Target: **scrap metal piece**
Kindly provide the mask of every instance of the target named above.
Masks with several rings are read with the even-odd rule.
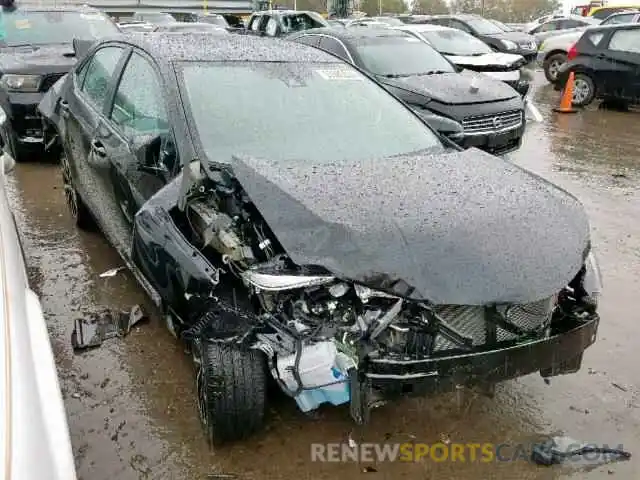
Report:
[[[121,311],[105,310],[92,314],[86,318],[74,319],[74,328],[71,337],[71,341],[74,351],[78,351],[96,347],[101,345],[105,340],[116,337],[124,337],[130,332],[132,327],[147,317],[146,316],[139,305],[134,305],[130,311]]]

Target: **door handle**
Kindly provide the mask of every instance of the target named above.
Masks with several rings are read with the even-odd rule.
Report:
[[[64,118],[68,118],[69,116],[69,106],[67,102],[63,100],[62,99],[59,103],[61,117],[62,115]]]
[[[94,140],[91,144],[91,151],[100,157],[106,157],[106,151],[104,147],[100,141],[96,140]]]

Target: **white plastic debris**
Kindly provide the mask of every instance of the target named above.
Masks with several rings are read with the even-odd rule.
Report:
[[[531,101],[527,99],[525,102],[526,109],[530,116],[534,121],[539,123],[543,122],[543,117],[539,110]]]
[[[106,271],[99,275],[100,278],[106,278],[113,277],[120,271],[125,269],[126,268],[122,266],[120,267],[113,268],[111,269]]]

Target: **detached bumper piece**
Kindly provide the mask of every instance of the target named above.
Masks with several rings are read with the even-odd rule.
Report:
[[[410,395],[422,395],[443,391],[450,391],[457,386],[486,385],[538,372],[544,377],[548,377],[577,372],[580,368],[584,350],[595,342],[600,317],[595,313],[582,311],[577,315],[554,316],[553,320],[535,331],[523,334],[524,326],[508,320],[493,307],[477,307],[484,311],[484,332],[462,333],[445,321],[435,327],[437,334],[432,345],[432,354],[419,357],[384,356],[372,354],[365,357],[357,374],[350,376],[351,404],[351,414],[356,422],[361,423],[368,421],[370,409],[381,399]]]

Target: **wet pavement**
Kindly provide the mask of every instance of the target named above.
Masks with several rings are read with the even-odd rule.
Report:
[[[246,442],[210,451],[198,424],[191,368],[180,344],[162,327],[156,312],[129,274],[123,271],[110,278],[99,278],[99,274],[122,263],[100,235],[76,231],[65,207],[58,166],[39,163],[18,165],[12,179],[15,206],[33,285],[42,300],[56,356],[80,480],[189,479],[217,478],[213,474],[230,473],[241,479],[350,479],[361,474],[372,479],[424,478],[479,479],[624,478],[640,478],[640,463],[636,460],[603,466],[587,472],[565,467],[539,467],[522,461],[495,463],[436,462],[363,464],[310,462],[310,443],[346,442],[350,431],[355,441],[379,442],[396,441],[487,443],[527,444],[549,434],[564,433],[584,441],[619,445],[640,456],[640,375],[636,366],[640,321],[636,301],[640,292],[640,197],[637,186],[640,176],[640,112],[585,111],[561,117],[550,110],[559,101],[558,94],[536,74],[537,87],[533,96],[546,120],[529,126],[523,148],[509,159],[564,187],[582,201],[590,214],[594,247],[599,257],[605,284],[598,341],[586,352],[582,370],[574,375],[556,378],[547,386],[537,374],[499,385],[494,399],[470,393],[446,393],[436,397],[406,400],[374,410],[370,426],[354,428],[346,408],[322,408],[317,418],[307,418],[287,399],[275,398],[264,431]],[[70,342],[73,319],[105,307],[126,309],[140,303],[152,316],[151,322],[136,327],[126,339],[109,341],[100,348],[74,356]]]

